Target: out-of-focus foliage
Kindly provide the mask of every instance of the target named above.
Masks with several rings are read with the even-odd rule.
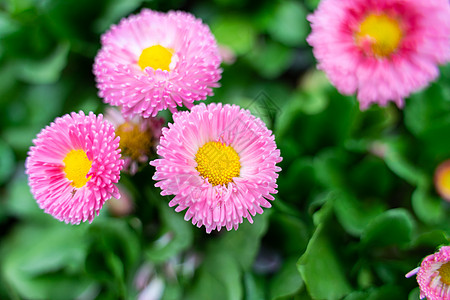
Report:
[[[185,1],[55,0],[6,0],[0,4],[0,299],[133,299],[157,296],[149,299],[286,299],[419,299],[415,279],[405,279],[403,275],[418,265],[423,257],[434,252],[439,245],[448,244],[449,205],[436,194],[433,185],[433,174],[437,165],[450,157],[450,66],[441,67],[441,77],[428,88],[411,96],[402,111],[392,105],[384,108],[373,107],[361,113],[354,97],[343,97],[329,84],[323,73],[315,70],[315,61],[305,39],[310,30],[305,16],[317,6],[318,0],[282,0],[253,2],[248,0]],[[80,110],[103,113],[105,106],[98,97],[92,72],[93,59],[99,47],[100,34],[123,17],[139,11],[143,7],[164,11],[172,9],[189,11],[209,24],[218,41],[229,55],[229,63],[224,63],[221,85],[207,101],[233,103],[249,109],[273,130],[283,157],[278,193],[272,207],[254,219],[253,225],[245,221],[236,232],[215,232],[209,235],[184,220],[182,215],[167,206],[170,197],[161,197],[151,178],[154,169],[148,165],[133,177],[123,174],[120,184],[134,208],[131,214],[116,218],[111,202],[92,223],[73,226],[60,223],[40,210],[30,193],[24,173],[26,154],[36,134],[58,116]]]

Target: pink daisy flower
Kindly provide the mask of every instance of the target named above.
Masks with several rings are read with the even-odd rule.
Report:
[[[213,95],[212,88],[219,86],[218,81],[221,77],[220,65],[221,61],[217,44],[207,25],[189,13],[174,11],[164,13],[143,9],[140,13],[124,19],[117,25],[113,25],[110,30],[101,36],[102,47],[95,59],[94,72],[99,90],[99,95],[107,103],[121,107],[125,118],[139,113],[144,117],[155,116],[161,110],[169,108],[171,112],[175,112],[177,106],[185,105],[188,109],[192,107],[194,101],[203,100],[209,95]]]
[[[147,163],[151,154],[156,152],[156,146],[159,142],[162,127],[165,122],[163,118],[152,117],[148,118],[143,118],[139,116],[135,116],[130,119],[125,119],[119,110],[112,108],[108,108],[105,115],[105,119],[111,122],[114,126],[116,131],[116,135],[120,137],[119,147],[124,161],[124,170],[133,175],[137,172],[140,163]]]
[[[444,64],[450,60],[450,6],[448,0],[322,0],[316,12],[307,18],[311,23],[312,31],[307,41],[313,48],[314,55],[318,61],[318,68],[324,71],[340,93],[350,95],[356,92],[361,109],[365,109],[374,102],[384,107],[389,101],[394,101],[399,107],[403,107],[403,98],[426,86],[439,75],[438,64]]]
[[[185,220],[192,219],[192,223],[200,227],[204,224],[208,233],[215,229],[219,230],[223,227],[236,230],[245,217],[252,223],[252,216],[263,213],[262,207],[271,208],[270,200],[274,200],[273,194],[277,193],[276,179],[281,168],[275,165],[282,160],[271,131],[267,129],[263,122],[251,115],[249,111],[234,105],[211,104],[207,106],[203,103],[193,107],[191,112],[180,112],[173,115],[174,123],[163,129],[160,144],[157,148],[157,152],[162,158],[149,162],[157,168],[153,179],[159,181],[154,185],[162,189],[161,195],[175,195],[168,205],[177,206],[175,210],[179,212],[186,209]]]
[[[450,300],[450,246],[442,246],[438,252],[428,256],[422,261],[421,266],[406,274],[407,279],[415,274],[420,288],[420,298],[422,299],[426,297],[429,300]]]
[[[92,222],[93,218],[97,215],[105,202],[112,197],[120,197],[118,190],[114,184],[118,182],[124,161],[120,159],[119,140],[115,135],[114,128],[111,124],[103,120],[103,115],[96,116],[91,112],[87,116],[81,111],[58,118],[48,126],[41,131],[33,141],[34,145],[30,149],[25,165],[32,193],[40,207],[57,219],[67,223],[78,224],[82,221]]]

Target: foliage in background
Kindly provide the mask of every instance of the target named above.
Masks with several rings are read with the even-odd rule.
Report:
[[[310,47],[304,42],[310,28],[304,17],[316,7],[318,0],[265,0],[258,3],[242,0],[187,1],[99,0],[9,0],[0,5],[0,299],[135,299],[140,296],[162,293],[162,299],[379,299],[419,299],[415,279],[405,279],[404,275],[441,244],[448,244],[449,204],[438,197],[433,186],[434,170],[440,162],[450,158],[450,66],[442,67],[440,79],[425,90],[407,99],[404,111],[391,105],[385,108],[373,107],[363,112],[359,111],[356,99],[340,95],[316,69]],[[273,130],[284,160],[278,182],[279,190],[272,207],[254,219],[254,225],[245,222],[237,231],[206,234],[204,228],[198,229],[166,205],[170,197],[162,197],[151,179],[154,169],[148,165],[133,177],[123,174],[120,183],[133,212],[119,217],[124,208],[112,201],[91,224],[72,226],[61,223],[41,211],[30,194],[24,170],[26,154],[36,134],[58,116],[79,110],[103,113],[105,106],[98,97],[92,72],[93,59],[99,47],[99,36],[112,24],[143,7],[163,11],[178,9],[191,12],[210,26],[218,41],[235,59],[234,63],[224,64],[221,86],[207,102],[234,103],[249,109]],[[170,113],[162,114],[170,121]]]

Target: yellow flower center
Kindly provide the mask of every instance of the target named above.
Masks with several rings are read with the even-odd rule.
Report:
[[[446,285],[450,285],[450,262],[445,262],[438,270],[439,274],[441,277],[441,282],[445,283]]]
[[[447,164],[447,167],[443,168],[443,169],[438,171],[437,178],[437,187],[442,193],[448,197],[450,196],[450,168]]]
[[[63,160],[64,166],[65,164],[64,170],[67,179],[71,181],[71,185],[76,188],[80,188],[84,186],[91,178],[91,176],[87,178],[87,174],[92,166],[92,162],[88,158],[86,154],[83,150],[71,150],[65,157]]]
[[[144,155],[148,155],[150,152],[152,135],[150,130],[142,131],[139,124],[130,124],[129,122],[125,122],[119,126],[116,130],[116,135],[120,136],[119,146],[124,156],[127,156],[134,160],[137,160]]]
[[[365,18],[360,25],[359,31],[356,34],[356,43],[361,46],[366,43],[369,43],[372,53],[374,56],[383,58],[388,56],[397,50],[403,35],[403,33],[398,20],[395,19],[384,14],[378,14],[372,13]]]
[[[173,50],[164,47],[160,45],[156,45],[144,49],[139,57],[138,64],[143,71],[146,67],[150,67],[156,70],[158,69],[170,71],[169,66],[172,58]]]
[[[240,176],[240,159],[238,154],[231,146],[227,146],[220,142],[208,142],[198,149],[194,160],[197,162],[197,170],[203,178],[207,178],[208,180],[213,186],[227,184],[233,181],[233,178]]]

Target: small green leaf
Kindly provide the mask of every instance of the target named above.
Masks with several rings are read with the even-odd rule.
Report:
[[[300,258],[297,263],[297,267],[303,279],[312,298],[317,299],[327,299],[332,300],[339,299],[351,292],[351,287],[348,281],[343,268],[340,262],[341,261],[334,250],[335,248],[327,234],[327,221],[332,211],[332,205],[328,202],[321,210],[321,217],[322,221],[311,239],[305,252]]]
[[[125,17],[131,13],[135,10],[141,5],[144,0],[130,0],[126,1],[116,0],[111,0],[113,1],[108,1],[104,12],[100,18],[95,21],[94,25],[95,31],[99,33],[103,33],[113,24],[117,24],[121,18]]]
[[[437,229],[434,230],[425,232],[417,236],[413,241],[411,245],[411,248],[415,248],[421,246],[423,246],[431,248],[436,248],[440,245],[448,244],[449,240],[445,231]]]
[[[412,194],[412,206],[415,213],[419,219],[425,223],[430,224],[435,224],[439,223],[444,220],[445,214],[443,205],[443,201],[439,197],[431,196],[426,185],[421,184]]]
[[[353,292],[347,295],[343,300],[366,300],[368,296],[367,292],[359,291],[353,291]]]
[[[258,252],[261,239],[267,229],[268,223],[268,219],[271,213],[271,210],[266,210],[263,214],[253,217],[254,224],[250,224],[246,219],[243,224],[240,224],[238,230],[226,232],[221,239],[210,244],[209,252],[217,252],[219,253],[223,251],[231,255],[240,266],[245,270],[249,270]]]
[[[269,34],[275,39],[291,47],[299,46],[305,43],[306,36],[309,31],[309,27],[306,18],[306,11],[300,2],[292,1],[280,1],[275,10],[273,18],[268,27]]]
[[[421,288],[417,287],[415,288],[409,293],[408,300],[415,300],[420,299],[420,289]]]
[[[255,48],[253,52],[246,56],[247,61],[264,77],[270,79],[276,78],[278,76],[289,67],[294,57],[293,49],[278,43],[269,40]]]
[[[385,210],[385,203],[371,201],[371,204],[361,199],[357,199],[352,195],[345,193],[340,193],[336,195],[336,199],[334,203],[335,213],[342,226],[346,229],[346,231],[355,236],[360,236],[370,221],[380,214]]]
[[[211,30],[217,40],[218,43],[226,46],[232,49],[237,55],[241,55],[246,53],[250,51],[254,46],[256,41],[256,32],[251,22],[249,22],[247,18],[242,16],[234,15],[227,16],[223,15],[223,16],[215,20],[211,25]]]
[[[47,58],[39,61],[29,60],[21,60],[16,62],[16,73],[19,78],[29,83],[34,84],[42,84],[53,83],[57,81],[60,77],[62,71],[65,67],[67,62],[67,57],[69,52],[70,46],[68,43],[61,43]]]
[[[209,251],[199,271],[199,276],[195,282],[193,288],[188,295],[187,299],[192,300],[210,300],[213,294],[214,296],[214,300],[230,300],[241,299],[243,295],[243,290],[241,280],[241,274],[239,266],[235,259],[225,252],[217,253]]]
[[[250,300],[256,300],[265,299],[265,283],[262,277],[257,277],[257,276],[250,272],[246,272],[244,275],[245,295],[245,299]]]
[[[57,222],[50,226],[27,225],[18,227],[12,233],[8,241],[3,244],[1,262],[1,273],[12,289],[27,299],[58,299],[77,298],[80,294],[90,286],[91,282],[79,276],[81,272],[87,249],[87,241],[83,238],[86,231],[84,226],[72,226]],[[68,288],[65,292],[65,298],[60,293],[62,287]]]
[[[14,170],[15,165],[14,164],[15,160],[14,158],[14,154],[12,150],[5,142],[0,139],[0,185],[7,181]]]
[[[367,300],[396,300],[404,298],[404,293],[401,287],[392,285],[384,285],[384,286],[374,289],[369,293],[369,297],[367,297]]]
[[[372,247],[381,247],[393,245],[402,246],[411,242],[414,226],[414,222],[409,212],[406,209],[400,208],[389,210],[375,217],[366,227],[361,236],[361,243],[365,248]]]
[[[300,291],[304,284],[296,266],[297,258],[292,258],[287,260],[286,260],[283,266],[279,272],[274,276],[270,282],[270,294],[272,300],[280,299],[284,297],[292,296]]]
[[[422,184],[427,181],[427,177],[425,173],[409,162],[404,153],[404,148],[408,147],[403,140],[394,139],[396,140],[389,140],[376,146],[383,150],[383,156],[384,160],[391,171],[401,178],[405,180],[412,185],[416,186]]]
[[[158,206],[165,229],[162,230],[160,238],[156,241],[147,249],[146,254],[151,261],[158,262],[162,262],[177,254],[191,246],[193,238],[193,227],[191,223],[184,220],[182,213],[177,213],[165,203],[161,201]]]

